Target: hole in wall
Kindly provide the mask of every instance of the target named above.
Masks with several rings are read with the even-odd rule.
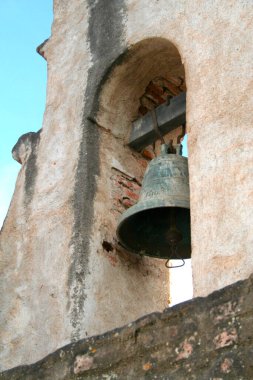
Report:
[[[103,240],[102,245],[103,249],[107,251],[108,252],[114,251],[112,250],[114,249],[112,244],[109,242],[105,240]]]

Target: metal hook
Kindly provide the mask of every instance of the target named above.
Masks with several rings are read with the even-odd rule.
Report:
[[[170,247],[170,256],[166,262],[165,265],[165,267],[170,269],[177,268],[181,267],[185,265],[185,260],[182,258],[178,257],[177,252],[177,245],[173,244],[171,244]],[[171,259],[171,258],[173,255],[175,259],[178,259],[182,261],[182,264],[178,265],[170,265],[168,264]]]
[[[180,259],[183,263],[179,265],[170,265],[168,264],[170,260],[170,259],[167,260],[165,264],[165,267],[170,269],[177,268],[181,267],[185,265],[185,260],[181,258],[182,259]]]

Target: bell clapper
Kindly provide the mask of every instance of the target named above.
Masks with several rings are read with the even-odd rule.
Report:
[[[169,241],[170,246],[175,246],[181,241],[183,237],[181,233],[177,228],[176,225],[176,221],[175,208],[171,208],[170,211],[170,215],[169,217],[170,227],[166,236],[168,243]]]
[[[176,226],[176,221],[175,210],[173,207],[170,211],[170,227],[168,232],[166,236],[166,238],[168,242],[169,247],[170,255],[169,255],[171,258],[180,259],[183,263],[179,265],[172,265],[174,266],[169,265],[170,258],[166,261],[165,266],[168,268],[176,268],[181,267],[185,265],[185,262],[183,258],[178,257],[178,253],[177,252],[178,248],[178,244],[180,243],[183,238],[182,234],[178,229]]]

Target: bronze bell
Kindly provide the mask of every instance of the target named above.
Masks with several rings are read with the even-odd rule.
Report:
[[[178,147],[176,153],[172,153],[167,144],[161,145],[161,154],[151,161],[145,173],[139,201],[123,213],[119,221],[117,231],[117,235],[120,242],[127,250],[136,253],[163,259],[185,259],[190,258],[191,254],[190,219],[189,183],[188,164],[187,158],[181,156],[181,146]]]

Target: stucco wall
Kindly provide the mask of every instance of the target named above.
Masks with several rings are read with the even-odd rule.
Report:
[[[164,309],[168,300],[167,273],[162,264],[150,259],[136,260],[124,253],[120,255],[114,246],[111,258],[102,245],[103,240],[113,243],[116,218],[110,207],[112,201],[110,175],[113,166],[140,179],[144,170],[139,163],[140,157],[125,146],[131,120],[137,109],[137,101],[161,63],[161,71],[166,69],[165,55],[177,57],[171,61],[168,57],[168,70],[184,71],[179,62],[177,48],[180,53],[186,74],[187,92],[187,119],[191,199],[193,279],[195,295],[205,295],[218,288],[248,276],[253,267],[251,226],[252,222],[252,162],[253,158],[251,126],[252,93],[252,35],[251,24],[252,4],[251,0],[201,1],[175,1],[113,0],[109,2],[77,0],[55,0],[52,36],[42,48],[48,63],[47,99],[42,131],[23,157],[23,164],[17,181],[15,193],[1,233],[1,319],[2,369],[37,360],[65,343],[118,326],[149,312]],[[140,76],[131,75],[132,84],[125,93],[129,68],[133,74],[134,64],[143,74],[141,85],[136,85]],[[154,37],[167,46],[162,54],[155,50]],[[147,66],[140,67],[146,56]],[[121,88],[120,94],[113,91]]]
[[[177,380],[250,380],[253,376],[252,354],[253,350],[253,335],[252,331],[253,313],[252,299],[253,293],[253,280],[252,275],[249,279],[241,281],[213,293],[204,299],[200,297],[168,309],[161,313],[154,313],[146,316],[120,329],[116,329],[105,334],[80,341],[63,347],[35,364],[28,366],[22,366],[0,374],[0,379],[5,380],[55,380],[94,379],[140,380],[144,379]]]

